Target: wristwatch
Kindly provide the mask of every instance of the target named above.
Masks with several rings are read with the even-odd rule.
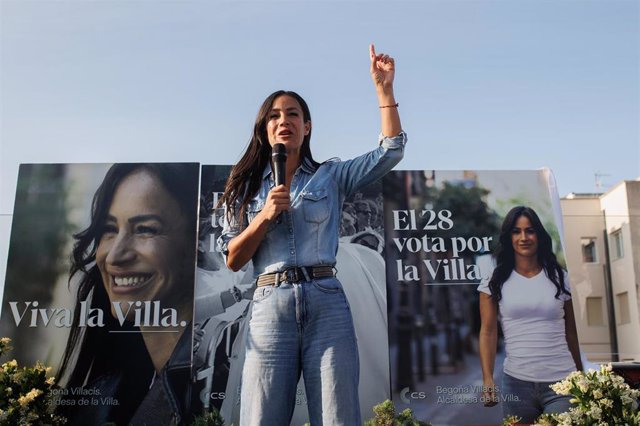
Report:
[[[233,286],[229,291],[233,297],[235,301],[235,303],[242,301],[242,293],[240,289],[235,286]]]

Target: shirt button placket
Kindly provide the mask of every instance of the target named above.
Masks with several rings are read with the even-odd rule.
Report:
[[[297,266],[296,258],[295,243],[294,233],[293,226],[293,209],[291,209],[288,218],[289,245],[290,261],[291,265]],[[290,193],[290,199],[294,200],[295,188],[298,180],[298,176],[297,171],[292,180],[290,187],[293,191],[294,194]]]
[[[290,250],[289,249],[290,257],[290,264],[293,265],[297,265],[296,260],[295,241],[293,227],[293,214],[288,214],[288,218],[289,246]]]

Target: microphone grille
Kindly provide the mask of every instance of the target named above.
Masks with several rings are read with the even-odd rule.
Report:
[[[272,150],[272,155],[286,155],[286,150],[284,144],[280,143],[277,143],[273,145]]]

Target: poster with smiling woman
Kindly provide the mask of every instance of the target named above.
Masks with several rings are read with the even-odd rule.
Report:
[[[534,423],[542,406],[549,412],[560,412],[568,408],[548,385],[565,378],[570,372],[582,368],[573,309],[570,284],[567,278],[562,241],[562,224],[553,175],[548,169],[522,171],[450,171],[428,170],[391,172],[383,181],[391,381],[394,401],[398,410],[411,407],[417,418],[444,425],[499,424],[506,415],[517,415],[525,423]]]
[[[123,163],[119,164],[25,164],[20,167],[1,320],[2,335],[12,338],[13,355],[20,365],[32,365],[38,361],[52,367],[58,386],[53,404],[71,424],[105,424],[148,424],[189,423],[198,406],[191,403],[188,387],[190,383],[194,269],[195,265],[199,166],[195,163]]]

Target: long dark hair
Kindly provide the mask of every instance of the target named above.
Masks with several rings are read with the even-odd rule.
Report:
[[[297,100],[303,112],[304,123],[311,121],[310,111],[306,102],[300,95],[292,91],[279,90],[269,95],[262,104],[256,117],[251,138],[247,148],[240,160],[232,169],[226,184],[224,193],[219,201],[218,207],[226,204],[229,221],[233,217],[242,218],[251,199],[256,195],[259,190],[263,172],[271,157],[271,147],[269,143],[266,128],[269,113],[276,98],[284,95],[289,96]],[[304,137],[301,149],[301,161],[308,159],[314,169],[321,165],[313,159],[310,148],[311,129]],[[239,210],[236,212],[236,204],[240,200]]]
[[[547,277],[553,282],[557,290],[555,295],[556,299],[562,294],[570,294],[564,283],[564,271],[558,262],[552,248],[552,239],[544,227],[535,211],[531,208],[524,206],[516,206],[510,210],[503,221],[497,248],[494,255],[496,265],[489,283],[492,298],[496,304],[501,300],[502,296],[501,290],[504,283],[509,277],[515,268],[515,255],[512,243],[511,233],[519,217],[524,216],[529,219],[536,233],[538,241],[537,260],[544,270]]]
[[[126,321],[124,327],[111,315],[110,302],[102,281],[101,275],[96,263],[96,252],[116,189],[125,178],[136,171],[145,170],[157,177],[164,187],[177,202],[189,226],[189,231],[185,238],[191,239],[192,253],[184,253],[195,261],[195,243],[198,197],[198,180],[199,172],[197,163],[121,163],[111,166],[93,198],[90,224],[86,229],[74,235],[75,243],[72,252],[69,283],[75,278],[78,282],[73,321],[60,368],[57,375],[59,381],[66,377],[66,388],[78,388],[103,375],[113,373],[119,375],[122,381],[121,390],[126,389],[126,397],[116,398],[120,403],[119,412],[137,409],[136,395],[142,398],[148,389],[149,380],[153,374],[153,366],[140,333],[111,333],[112,330],[127,331],[138,330]],[[104,327],[80,327],[80,317],[81,303],[87,303],[87,309],[96,308],[104,312]],[[193,291],[193,286],[187,284],[193,282],[193,277],[185,277],[185,292]]]

